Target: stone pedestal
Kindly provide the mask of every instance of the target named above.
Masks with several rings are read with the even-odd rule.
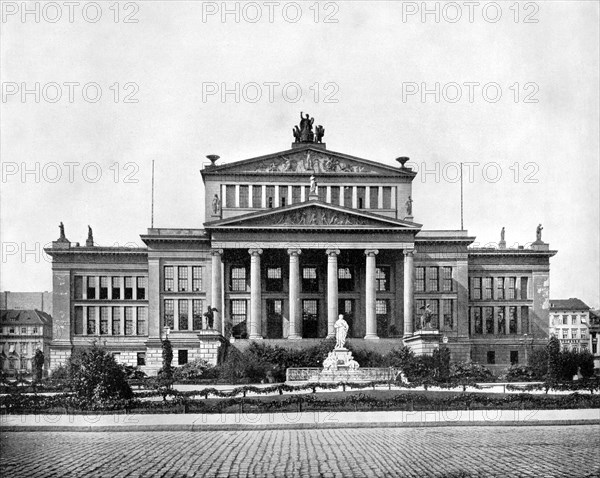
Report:
[[[442,339],[442,336],[438,330],[432,329],[422,329],[424,330],[419,330],[409,336],[405,336],[403,340],[405,345],[411,349],[417,355],[429,355],[433,354],[434,350],[439,349],[440,343]]]

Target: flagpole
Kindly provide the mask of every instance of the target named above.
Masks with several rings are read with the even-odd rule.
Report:
[[[154,224],[154,183],[155,185],[154,178],[154,160],[152,160],[152,175],[151,196],[151,228],[153,228]]]
[[[460,201],[461,207],[460,211],[461,219],[461,231],[464,230],[463,217],[463,164],[461,161],[460,166]]]

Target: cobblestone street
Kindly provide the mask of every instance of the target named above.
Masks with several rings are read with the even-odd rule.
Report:
[[[231,432],[125,432],[113,433],[91,432],[19,432],[2,434],[0,474],[5,477],[125,477],[250,476],[265,477],[318,476],[371,477],[375,476],[414,477],[434,476],[521,477],[585,477],[600,476],[600,426],[534,426],[530,427],[377,428],[365,429],[235,431]]]

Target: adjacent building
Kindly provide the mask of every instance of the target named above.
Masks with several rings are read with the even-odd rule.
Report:
[[[557,337],[560,342],[562,350],[569,350],[577,352],[582,352],[587,351],[594,354],[598,351],[593,349],[593,345],[598,343],[593,341],[593,338],[590,332],[590,314],[591,308],[578,298],[560,299],[551,299],[550,304],[550,333]]]
[[[200,357],[217,364],[227,343],[242,347],[255,339],[290,347],[301,347],[334,335],[333,324],[341,313],[350,325],[349,338],[353,345],[383,351],[406,344],[418,353],[430,353],[439,346],[449,347],[453,360],[474,360],[498,370],[512,363],[525,363],[531,350],[547,343],[548,331],[550,257],[555,254],[541,238],[541,225],[530,248],[507,249],[503,240],[497,248],[471,248],[475,238],[463,230],[430,230],[414,220],[411,183],[417,174],[405,165],[409,158],[401,157],[395,166],[328,150],[320,135],[312,135],[312,123],[303,119],[291,149],[226,164],[217,164],[218,156],[208,156],[211,162],[200,171],[205,192],[203,229],[151,228],[141,235],[145,248],[112,248],[94,246],[91,230],[84,248],[68,240],[61,222],[61,236],[45,251],[52,257],[54,329],[51,353],[53,367],[65,361],[74,348],[98,341],[117,354],[119,360],[155,372],[161,365],[161,340],[168,335],[175,350],[175,366]]]
[[[0,367],[4,373],[15,374],[19,373],[30,374],[33,370],[33,359],[37,350],[43,350],[47,363],[50,356],[50,344],[52,337],[52,319],[50,315],[42,311],[36,310],[0,310]]]

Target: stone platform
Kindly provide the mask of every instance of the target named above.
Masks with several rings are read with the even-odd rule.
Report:
[[[355,370],[351,370],[347,368],[339,368],[335,371],[316,368],[288,368],[286,371],[286,383],[308,382],[317,383],[362,383],[383,380],[395,380],[400,373],[400,369],[388,368],[360,368]]]

